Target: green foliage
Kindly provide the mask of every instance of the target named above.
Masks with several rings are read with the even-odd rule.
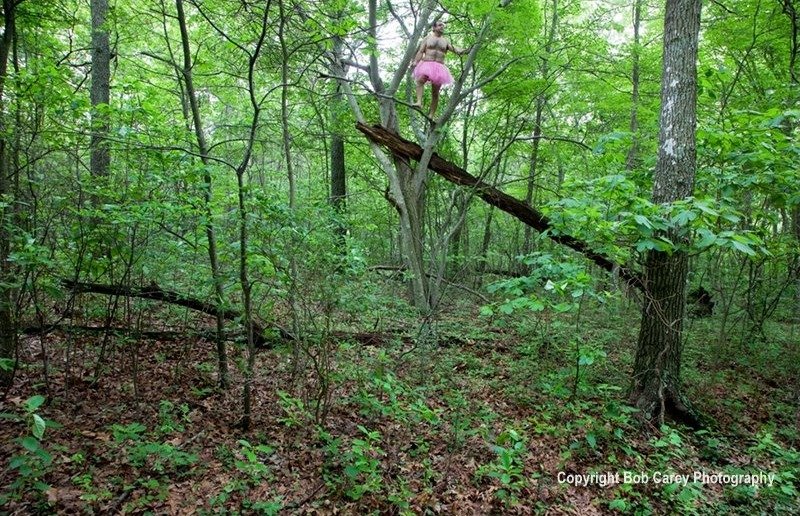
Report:
[[[277,391],[280,407],[286,415],[278,420],[290,428],[301,427],[308,423],[311,419],[310,415],[306,409],[302,399],[293,397],[284,391],[281,390]]]
[[[487,477],[496,479],[501,487],[494,493],[507,507],[515,506],[519,501],[519,493],[527,483],[524,473],[524,458],[527,452],[524,439],[515,429],[507,429],[497,436],[495,443],[491,446],[492,450],[497,456],[494,461],[478,468],[476,472],[477,478]]]
[[[501,302],[497,302],[490,306],[484,306],[481,310],[482,315],[493,315],[496,310],[505,315],[509,315],[518,310],[527,310],[538,312],[547,308],[559,313],[573,312],[577,310],[582,298],[604,299],[594,290],[594,279],[586,270],[584,266],[564,260],[564,256],[556,256],[550,253],[538,252],[520,259],[530,272],[527,276],[506,279],[492,284],[487,289],[492,293],[500,293],[508,296]]]
[[[797,506],[800,495],[800,452],[793,448],[787,448],[776,442],[771,432],[765,431],[758,435],[755,443],[747,451],[753,455],[767,461],[766,464],[771,464],[775,479],[772,486],[762,486],[759,494],[773,503],[775,512],[789,511]]]
[[[381,492],[384,488],[383,479],[380,469],[381,460],[386,454],[379,446],[382,437],[379,432],[369,430],[360,424],[358,428],[363,438],[353,438],[350,442],[350,446],[342,449],[340,440],[332,438],[329,434],[322,434],[322,438],[326,443],[326,450],[332,458],[325,475],[326,482],[333,488],[341,491],[352,500],[358,500],[366,494]]]
[[[387,367],[385,353],[381,352],[378,357],[379,363],[376,369],[368,373],[353,400],[360,407],[363,414],[369,417],[388,417],[404,424],[423,424],[436,427],[440,422],[439,412],[429,407],[423,396],[394,375]]]
[[[45,477],[53,463],[53,455],[44,447],[44,434],[47,427],[58,426],[53,422],[46,421],[38,412],[46,400],[44,396],[34,395],[26,400],[22,405],[22,413],[0,413],[0,419],[26,424],[29,434],[13,439],[17,447],[16,453],[9,458],[7,470],[12,476],[11,482],[5,486],[0,495],[0,505],[4,505],[13,499],[19,500],[25,492],[30,491],[36,492],[41,499],[50,486],[45,482]]]

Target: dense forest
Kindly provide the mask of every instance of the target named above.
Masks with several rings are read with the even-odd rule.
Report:
[[[276,514],[280,513],[411,514],[796,514],[800,508],[800,24],[798,0],[710,0],[620,0],[52,0],[3,0],[0,67],[0,514]],[[454,80],[442,86],[420,70],[443,62]]]

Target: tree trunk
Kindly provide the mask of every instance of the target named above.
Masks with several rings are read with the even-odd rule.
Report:
[[[330,148],[331,170],[331,191],[330,202],[336,211],[343,212],[346,207],[346,176],[344,139],[342,135],[341,117],[344,106],[343,96],[340,85],[336,83],[334,94],[330,108],[331,126],[331,141]],[[335,37],[333,44],[334,58],[337,62],[342,59],[343,40],[339,37]],[[342,226],[340,231],[344,232],[345,228]]]
[[[798,37],[800,32],[800,20],[795,3],[796,0],[782,0],[783,13],[786,14],[790,22],[790,38],[789,67],[790,82],[795,93],[794,101],[800,88],[800,72],[798,72],[798,57],[800,54],[800,42]],[[797,322],[800,322],[800,254],[795,254],[794,261],[795,273],[795,312],[794,317]],[[792,234],[799,244],[800,242],[800,205],[795,205],[791,208],[792,228]],[[796,105],[793,101],[789,105]]]
[[[546,91],[547,87],[539,94],[536,100],[536,106],[532,145],[529,161],[529,172],[525,200],[527,204],[533,205],[536,183],[536,177],[539,164],[539,151],[542,132],[542,121],[544,110],[547,104],[549,96]],[[548,82],[549,68],[549,56],[552,52],[558,21],[558,0],[553,0],[553,9],[550,27],[547,36],[544,55],[541,59],[540,67],[541,79]],[[523,255],[533,252],[532,237],[532,230],[531,226],[525,226],[524,233]]]
[[[13,361],[16,355],[17,345],[17,331],[12,298],[12,286],[15,280],[9,259],[10,251],[10,227],[13,214],[10,206],[13,202],[0,203],[0,362],[0,386],[9,387],[13,381]],[[10,194],[9,143],[5,117],[7,110],[5,105],[6,99],[4,94],[8,68],[8,60],[16,30],[15,10],[17,2],[13,0],[3,0],[4,28],[0,44],[0,199],[5,200]]]
[[[528,177],[525,201],[528,205],[533,205],[533,201],[535,189],[535,184],[538,165],[539,150],[542,131],[542,118],[546,100],[543,93],[536,99],[536,107],[532,146],[529,161],[529,173]],[[522,254],[529,254],[533,251],[532,238],[532,229],[529,225],[524,227],[524,240]]]
[[[634,170],[637,164],[639,151],[638,120],[639,95],[640,75],[640,40],[641,6],[642,0],[635,0],[633,16],[633,23],[634,35],[632,55],[632,67],[631,80],[632,84],[631,107],[629,130],[630,130],[632,141],[626,159],[626,170],[630,171]]]
[[[108,0],[91,0],[92,50],[92,62],[90,100],[92,108],[91,133],[90,147],[91,151],[90,162],[90,172],[94,178],[108,176],[110,165],[110,152],[106,140],[110,127],[107,109],[110,102],[110,56],[109,33],[106,24],[106,20],[108,12]]]
[[[208,253],[215,296],[220,307],[224,307],[224,289],[218,261],[215,226],[213,220],[211,163],[208,157],[209,153],[201,118],[196,92],[193,83],[191,53],[188,33],[183,6],[183,0],[176,0],[177,15],[180,29],[183,54],[183,63],[182,74],[191,111],[193,124],[199,152],[203,164],[205,229],[208,245]],[[224,325],[225,315],[222,309],[216,314],[217,332],[217,348],[219,383],[222,388],[228,388],[229,380],[226,346],[224,339]]]
[[[669,253],[649,251],[645,260],[644,283],[645,297],[633,374],[631,401],[649,419],[657,418],[660,423],[668,413],[683,422],[696,423],[682,400],[680,384],[680,374],[686,279],[688,272],[688,254],[682,250]],[[695,141],[697,82],[696,66],[701,5],[699,0],[667,0],[664,33],[664,46],[658,159],[654,173],[653,202],[664,204],[689,197],[693,194],[696,162],[696,145]],[[686,241],[676,230],[671,230],[665,235],[674,242],[682,244]]]

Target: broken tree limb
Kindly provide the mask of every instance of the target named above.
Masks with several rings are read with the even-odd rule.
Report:
[[[473,176],[463,169],[433,153],[428,168],[452,183],[473,189],[477,195],[489,204],[498,208],[538,231],[543,232],[554,229],[552,222],[543,214],[531,206],[505,193]],[[369,140],[388,149],[396,156],[417,161],[423,156],[423,149],[417,144],[401,137],[380,126],[370,126],[359,122],[355,125]],[[591,249],[586,242],[565,234],[554,234],[550,232],[547,236],[554,241],[579,252],[603,269],[610,272],[617,266],[611,259]],[[643,283],[640,274],[627,268],[619,266],[620,277],[629,284],[642,291]]]
[[[185,307],[215,317],[220,309],[215,305],[171,291],[165,290],[156,285],[142,287],[79,282],[63,279],[62,285],[76,293],[91,293],[148,299]],[[175,338],[187,334],[176,332],[146,331],[134,332],[128,329],[117,327],[72,326],[55,324],[50,326],[25,328],[22,332],[27,334],[48,333],[54,330],[76,329],[89,332],[127,332],[141,337],[163,339]],[[382,333],[334,331],[330,334],[338,340],[351,340],[366,345],[380,346],[385,344],[393,337],[407,339],[400,330],[387,330]],[[269,332],[262,323],[254,322],[254,331],[257,346],[268,347],[274,342],[264,335]],[[274,324],[270,329],[283,340],[294,341],[295,337],[287,330]],[[223,314],[226,319],[237,319],[242,315],[234,309],[226,309]],[[212,332],[200,332],[198,336],[211,337]],[[227,334],[226,339],[235,335]]]
[[[65,279],[61,281],[65,287],[76,293],[91,293],[148,299],[181,306],[216,317],[221,312],[226,319],[236,319],[241,318],[241,313],[232,309],[221,310],[218,306],[171,291],[165,290],[156,285],[142,287],[122,285],[113,285],[73,281]],[[254,333],[256,337],[256,344],[260,346],[267,346],[271,343],[265,335],[267,329],[263,324],[254,321]],[[273,328],[283,340],[294,340],[294,336],[285,329],[278,327]]]

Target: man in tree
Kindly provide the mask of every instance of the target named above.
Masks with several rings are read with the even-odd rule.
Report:
[[[446,54],[449,50],[459,55],[467,54],[467,49],[456,49],[443,35],[446,24],[442,21],[437,21],[433,24],[431,33],[422,39],[413,62],[414,69],[413,76],[416,82],[416,106],[422,109],[424,86],[427,82],[431,82],[431,104],[428,116],[433,116],[437,108],[441,86],[452,83],[453,79],[448,69],[444,64]]]

